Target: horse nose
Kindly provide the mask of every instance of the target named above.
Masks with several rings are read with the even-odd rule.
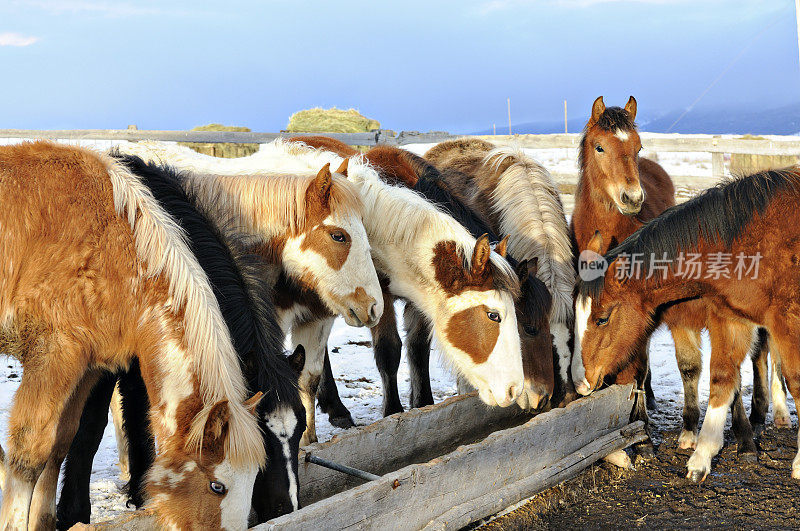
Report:
[[[643,191],[640,189],[636,191],[630,191],[625,190],[621,192],[620,198],[622,203],[629,205],[633,207],[640,207],[643,202],[644,196]]]
[[[511,403],[515,401],[521,394],[522,388],[512,383],[508,388],[506,392],[506,402]]]

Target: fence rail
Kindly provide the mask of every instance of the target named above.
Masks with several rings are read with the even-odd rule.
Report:
[[[712,154],[712,174],[716,179],[724,175],[724,154],[769,155],[800,155],[800,136],[743,137],[736,135],[687,135],[648,133],[640,133],[644,149],[656,152],[706,152]],[[0,129],[0,138],[131,141],[146,140],[210,143],[267,143],[279,138],[298,136],[309,136],[314,134],[281,132],[275,133],[238,132],[140,130],[134,127],[123,130],[42,130]],[[377,130],[372,132],[358,133],[324,133],[329,136],[351,145],[371,146],[376,145],[404,145],[418,143],[436,143],[463,136],[440,132],[423,133],[411,131],[397,133],[387,130]],[[498,144],[535,149],[578,148],[581,134],[521,134],[478,136]]]

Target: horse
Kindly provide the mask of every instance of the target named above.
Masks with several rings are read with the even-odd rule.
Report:
[[[636,353],[636,347],[652,330],[663,307],[690,299],[700,299],[708,306],[712,329],[724,331],[712,337],[711,386],[709,404],[696,447],[687,464],[687,477],[696,482],[703,481],[711,469],[711,460],[723,445],[723,431],[728,408],[734,400],[739,379],[739,367],[747,353],[753,328],[760,325],[768,331],[771,352],[779,354],[788,388],[795,398],[800,397],[800,276],[797,265],[800,250],[796,206],[800,196],[800,168],[763,172],[729,181],[706,191],[685,203],[671,208],[641,228],[604,256],[609,268],[597,278],[580,282],[578,295],[589,309],[582,345],[582,355],[590,390],[595,389],[604,378],[625,366]],[[800,480],[800,451],[793,461],[792,477]],[[632,272],[630,256],[642,256],[639,273]]]
[[[525,387],[517,402],[523,409],[536,409],[543,406],[553,391],[552,342],[550,338],[548,318],[550,313],[551,299],[544,284],[535,276],[536,260],[519,262],[510,256],[506,256],[520,278],[521,294],[515,305],[522,350]],[[469,208],[458,198],[449,192],[438,169],[413,153],[391,146],[380,146],[369,150],[363,157],[378,171],[381,178],[391,184],[411,188],[449,214],[477,237],[486,233],[491,241],[499,240],[484,217]],[[412,304],[406,304],[404,319],[407,333],[407,349],[411,380],[410,407],[415,408],[433,403],[428,370],[431,331],[424,318]],[[397,388],[396,375],[400,360],[401,343],[394,318],[382,318],[378,325],[372,329],[375,355],[384,385],[383,416],[403,411]],[[332,373],[325,369],[320,387],[327,393],[319,393],[318,398],[323,409],[336,410],[341,403],[336,392]],[[329,139],[320,140],[303,138],[298,140],[318,149],[330,149],[335,146]],[[505,256],[506,242],[500,242],[495,250]],[[337,153],[346,155],[347,150],[338,148]]]
[[[545,284],[552,298],[552,311],[549,316],[549,328],[552,335],[552,348],[555,348],[558,364],[559,396],[571,395],[572,385],[569,373],[571,354],[569,343],[573,317],[573,290],[575,282],[571,242],[563,207],[555,183],[547,170],[519,149],[499,147],[481,139],[459,139],[441,143],[429,150],[423,157],[441,169],[447,188],[464,198],[468,205],[488,219],[495,232],[509,237],[508,249],[510,254],[519,259],[538,260],[537,276]],[[531,330],[523,330],[524,336],[531,337]]]
[[[136,156],[116,156],[118,160],[145,184],[159,203],[185,230],[191,248],[211,284],[232,339],[250,390],[265,394],[258,407],[258,418],[268,456],[266,468],[257,474],[252,503],[258,523],[299,508],[297,475],[299,442],[304,429],[305,413],[299,398],[297,376],[290,368],[290,363],[302,367],[302,348],[296,351],[289,364],[283,359],[282,348],[284,340],[271,299],[271,289],[263,260],[245,252],[248,241],[232,231],[209,220],[223,218],[222,214],[210,214],[199,209],[194,199],[181,188],[181,175],[169,168],[145,163]],[[92,459],[98,447],[106,421],[113,383],[112,378],[99,393],[94,390],[84,409],[80,427],[68,454],[58,512],[58,526],[67,529],[79,521],[88,523],[90,514],[88,490]],[[142,386],[133,386],[128,380],[142,379],[137,370],[134,375],[121,374],[120,387],[125,431],[138,430],[127,438],[131,451],[130,479],[127,489],[131,504],[142,506],[141,482],[152,461],[150,448],[136,451],[142,440],[149,441],[149,425],[144,414],[148,399]]]
[[[656,163],[638,155],[641,145],[635,122],[637,101],[631,96],[625,108],[606,107],[601,96],[594,101],[590,119],[581,138],[579,153],[580,179],[577,188],[571,226],[576,257],[588,249],[601,255],[618,244],[649,220],[675,204],[674,187],[667,173]],[[700,348],[700,330],[708,324],[705,305],[702,301],[688,301],[662,313],[661,317],[671,331],[676,349],[676,357],[684,388],[683,427],[677,442],[682,449],[696,446],[699,416],[698,385],[702,364]],[[764,424],[768,402],[763,399],[766,374],[766,359],[761,350],[754,351],[754,372],[757,382],[751,418],[754,425],[760,426]],[[579,392],[587,392],[581,360],[581,337],[585,326],[586,308],[577,305],[580,317],[576,322],[572,373]],[[648,345],[645,341],[640,347],[640,352],[627,372],[635,376],[620,375],[623,380],[645,381],[649,409],[655,408],[647,364]],[[749,430],[740,397],[736,395],[734,419],[741,449],[744,454],[754,454],[755,446],[747,434]],[[597,230],[602,235],[601,244],[592,246],[591,242]]]
[[[303,173],[327,164],[338,168],[337,175],[345,176],[358,188],[364,207],[363,219],[376,268],[394,296],[412,301],[433,324],[434,333],[446,358],[477,389],[482,400],[491,405],[509,406],[517,399],[523,388],[523,373],[519,338],[513,301],[519,294],[519,283],[516,274],[506,260],[491,250],[488,238],[476,239],[462,226],[411,190],[387,185],[369,165],[358,159],[345,160],[330,152],[311,149],[298,143],[276,141],[262,146],[258,152],[242,159],[206,159],[203,163],[185,169],[221,175],[235,175],[256,170],[284,173]],[[307,357],[316,356],[322,366],[332,316],[306,324],[302,337]],[[403,219],[405,223],[390,223],[391,219]],[[293,330],[292,342],[299,341]]]
[[[230,335],[211,287],[175,220],[167,214],[137,177],[110,157],[83,149],[39,142],[0,147],[0,200],[11,207],[0,210],[0,251],[3,257],[0,284],[0,350],[18,358],[23,366],[23,376],[10,410],[8,447],[3,456],[5,475],[0,523],[3,528],[52,527],[55,523],[44,499],[34,495],[34,486],[47,465],[52,469],[53,457],[65,453],[76,430],[83,403],[102,370],[126,368],[137,357],[151,402],[150,417],[159,448],[146,485],[159,526],[244,529],[255,476],[266,456],[255,413],[260,396],[246,397],[247,388]]]
[[[120,146],[121,151],[137,154],[148,160],[166,162],[192,171],[182,172],[182,186],[189,191],[201,207],[217,205],[211,212],[212,216],[222,216],[222,222],[232,219],[233,229],[251,238],[250,250],[262,256],[274,267],[269,279],[274,287],[276,309],[282,329],[291,333],[294,343],[305,345],[306,361],[299,381],[301,396],[306,413],[306,431],[300,444],[305,445],[315,440],[314,405],[320,375],[323,368],[323,354],[308,347],[311,343],[317,344],[319,333],[306,322],[325,315],[330,326],[336,313],[342,315],[347,323],[354,326],[374,326],[383,313],[383,299],[379,282],[370,254],[370,245],[362,222],[363,206],[357,188],[344,177],[331,174],[330,165],[321,164],[322,169],[307,167],[292,173],[270,171],[268,166],[252,162],[253,155],[235,160],[239,162],[231,175],[213,175],[223,168],[218,160],[178,146],[165,146],[153,142]]]

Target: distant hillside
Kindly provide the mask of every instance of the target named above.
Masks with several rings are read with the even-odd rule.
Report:
[[[794,135],[800,133],[800,103],[761,111],[754,111],[738,108],[696,109],[688,113],[670,132],[679,133],[718,134],[771,134]],[[543,121],[512,125],[512,132],[516,134],[539,134],[562,133],[564,129],[563,121]],[[664,133],[680,115],[684,110],[675,110],[653,119],[639,118],[639,126],[641,131]],[[588,117],[568,121],[568,129],[570,133],[581,132]],[[497,134],[507,134],[507,126],[497,128]],[[472,133],[487,135],[492,134],[492,129]]]

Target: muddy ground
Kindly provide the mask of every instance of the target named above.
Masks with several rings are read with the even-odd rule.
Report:
[[[651,417],[655,425],[654,438],[658,444],[654,458],[647,461],[637,458],[635,470],[624,470],[602,463],[592,466],[577,477],[538,495],[516,510],[486,523],[481,530],[548,529],[584,530],[644,528],[659,529],[719,528],[726,529],[800,529],[800,482],[791,479],[791,463],[797,449],[797,416],[793,410],[794,429],[778,429],[769,425],[758,440],[759,452],[758,463],[753,464],[737,459],[736,444],[730,431],[726,431],[726,445],[712,464],[714,468],[703,484],[696,485],[685,479],[686,463],[691,451],[677,449],[679,418],[674,403],[664,403]],[[663,431],[658,427],[675,428]]]

